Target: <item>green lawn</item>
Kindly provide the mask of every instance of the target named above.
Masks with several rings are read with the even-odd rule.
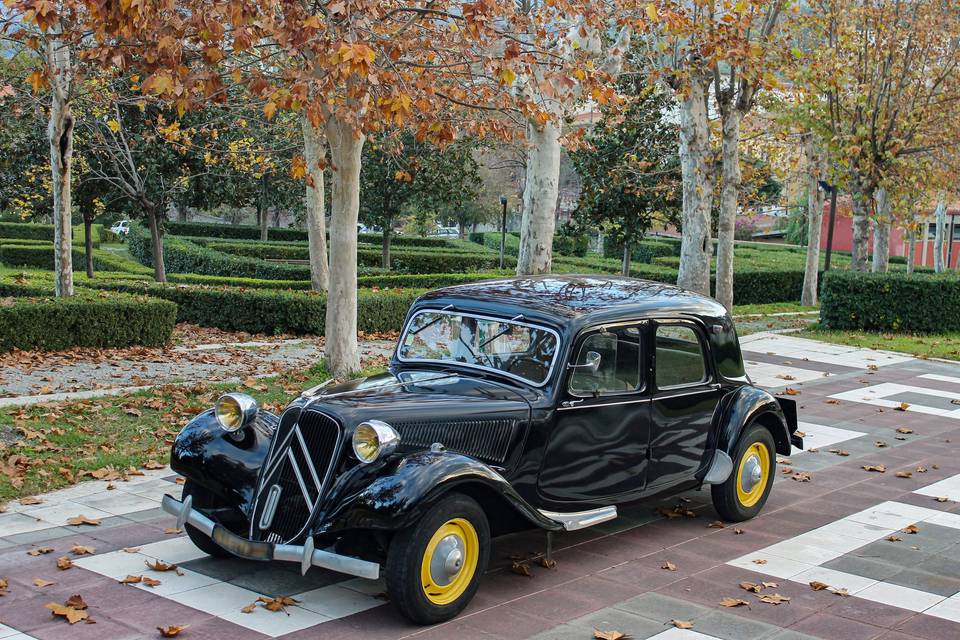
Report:
[[[960,332],[952,332],[941,334],[929,334],[923,335],[907,334],[876,333],[860,331],[852,331],[830,330],[814,325],[794,335],[801,337],[841,344],[907,353],[922,358],[939,358],[951,360],[960,360]]]
[[[734,317],[738,317],[752,315],[763,315],[787,313],[816,313],[820,308],[816,306],[804,306],[797,302],[778,302],[780,303],[734,305],[732,312]]]

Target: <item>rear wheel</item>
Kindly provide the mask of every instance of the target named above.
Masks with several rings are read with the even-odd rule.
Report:
[[[216,557],[225,558],[233,555],[218,545],[207,535],[189,524],[184,524],[185,531],[193,544],[206,554]],[[182,500],[191,495],[193,508],[200,510],[216,506],[213,495],[208,490],[188,480],[183,485]]]
[[[462,494],[454,493],[444,498],[427,511],[414,525],[397,533],[391,542],[387,555],[386,578],[390,599],[402,614],[413,622],[424,624],[432,624],[451,619],[463,610],[475,594],[488,560],[490,541],[489,524],[481,507],[471,498]]]
[[[757,515],[767,500],[774,480],[775,458],[775,442],[769,430],[759,424],[753,423],[747,427],[741,436],[733,456],[734,470],[725,482],[711,487],[712,500],[717,511],[723,519],[736,522],[747,520]]]

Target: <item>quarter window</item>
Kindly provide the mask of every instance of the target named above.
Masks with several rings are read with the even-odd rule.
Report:
[[[696,331],[691,326],[665,324],[656,326],[656,379],[658,388],[692,385],[704,382],[707,376],[703,350]]]
[[[570,379],[569,388],[571,393],[578,396],[603,395],[625,393],[638,390],[641,386],[640,332],[637,327],[621,327],[589,335],[582,343],[577,356],[576,364],[581,366],[575,369]],[[599,354],[599,363],[595,372],[585,366]]]

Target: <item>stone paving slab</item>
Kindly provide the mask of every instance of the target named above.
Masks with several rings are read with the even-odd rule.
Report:
[[[180,493],[174,478],[166,469],[107,493],[105,483],[91,482],[43,497],[42,505],[10,505],[10,513],[0,514],[0,573],[11,585],[0,605],[0,638],[153,638],[159,624],[190,624],[181,638],[389,639],[398,638],[590,638],[595,627],[658,640],[798,640],[848,638],[899,640],[960,638],[960,451],[954,431],[960,424],[941,403],[922,403],[960,390],[960,367],[787,337],[760,334],[744,341],[745,359],[766,364],[762,375],[773,389],[796,388],[801,417],[811,434],[804,451],[795,451],[784,466],[810,473],[808,482],[794,481],[792,473],[779,473],[770,499],[758,519],[718,529],[706,526],[716,518],[706,491],[684,494],[696,518],[662,519],[654,508],[676,504],[677,498],[622,509],[619,519],[591,529],[556,536],[555,570],[534,565],[531,579],[509,572],[511,554],[543,552],[544,535],[535,531],[496,540],[489,570],[474,601],[458,619],[427,629],[409,624],[383,601],[383,585],[314,570],[302,579],[294,567],[205,558],[182,536],[165,532],[174,520],[156,509],[163,492]],[[51,618],[43,604],[64,599],[76,591],[84,595],[98,624],[69,626]],[[156,557],[181,564],[184,576],[157,574],[162,584],[154,588],[118,584],[115,578],[128,571],[149,573],[142,559]],[[914,401],[905,411],[835,395],[868,390],[886,384],[901,385]],[[295,595],[304,601],[287,615],[259,610],[245,615],[239,609],[257,595]],[[742,581],[778,583],[765,589],[790,598],[789,604],[769,605],[737,586]],[[74,542],[96,547],[96,555],[77,558],[73,569],[59,572],[53,564]],[[100,528],[64,526],[74,509],[97,509],[106,515]],[[777,359],[808,373],[793,382],[778,377]],[[809,587],[812,580],[848,589],[849,597]],[[723,597],[744,598],[750,605],[727,609],[718,604]],[[52,546],[54,552],[33,557],[26,553],[37,546]],[[862,470],[864,464],[885,464],[886,474]],[[673,628],[675,619],[692,621],[692,630]],[[919,526],[916,535],[898,531],[912,522]],[[35,587],[34,577],[56,582],[48,587]],[[895,477],[896,470],[911,470],[910,478]],[[897,427],[909,427],[913,433],[897,434]]]

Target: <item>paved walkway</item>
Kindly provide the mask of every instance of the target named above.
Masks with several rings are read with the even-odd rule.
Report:
[[[42,497],[40,504],[14,504],[0,518],[0,575],[9,585],[0,605],[0,638],[158,638],[157,626],[189,625],[180,638],[388,639],[410,637],[496,640],[514,638],[589,639],[596,629],[661,640],[944,639],[960,637],[960,448],[953,434],[960,417],[960,366],[761,332],[742,340],[748,369],[755,382],[778,391],[795,390],[808,449],[782,460],[773,493],[761,516],[749,522],[717,528],[707,492],[688,492],[681,505],[696,516],[663,518],[655,507],[674,508],[678,499],[624,509],[616,521],[557,537],[556,568],[546,569],[531,561],[532,578],[509,571],[513,559],[543,552],[543,534],[525,533],[498,539],[479,594],[464,614],[447,624],[422,629],[403,621],[383,599],[383,585],[313,569],[303,578],[294,566],[207,558],[175,531],[173,519],[157,509],[161,495],[180,491],[169,470],[157,470],[123,483],[88,482]],[[97,623],[68,625],[43,606],[80,593]],[[259,597],[293,596],[300,602],[282,612],[245,608]],[[72,526],[66,520],[81,514],[101,521],[97,526]],[[161,581],[155,585],[118,583],[129,574]],[[178,564],[180,572],[152,570],[156,560]],[[57,557],[71,558],[71,569],[56,569]],[[74,544],[96,549],[92,554],[76,555]],[[727,598],[746,603],[731,608],[720,605]],[[885,473],[863,469],[883,465]]]

